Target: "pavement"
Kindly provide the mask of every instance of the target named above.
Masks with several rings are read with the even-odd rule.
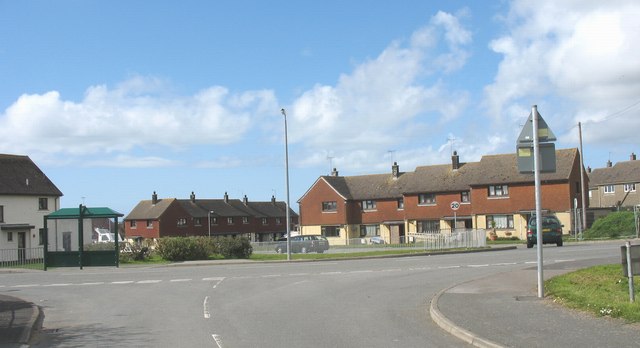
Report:
[[[537,265],[527,269],[502,273],[456,285],[443,290],[434,296],[430,304],[430,313],[432,318],[442,329],[476,347],[640,347],[640,324],[627,324],[623,320],[606,317],[597,317],[587,313],[571,310],[554,303],[550,298],[537,298]],[[566,263],[544,265],[543,274],[546,279],[591,265]],[[602,263],[595,260],[592,265]]]
[[[541,299],[537,297],[537,265],[527,269],[505,272],[455,285],[441,291],[432,298],[429,309],[432,318],[442,329],[474,346],[485,347],[640,347],[640,324],[627,324],[621,320],[594,316],[584,313],[567,309],[546,298]],[[44,317],[42,311],[38,306],[15,297],[0,294],[0,347],[28,347],[29,340],[38,329]],[[592,265],[588,264],[558,263],[544,266],[545,279]],[[596,260],[592,260],[593,265],[603,263]]]

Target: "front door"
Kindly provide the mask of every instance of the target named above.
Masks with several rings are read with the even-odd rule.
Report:
[[[26,259],[26,254],[25,250],[26,246],[26,232],[18,232],[18,257],[20,262],[24,262]]]
[[[62,233],[63,237],[63,250],[66,251],[71,251],[71,232],[64,232]]]

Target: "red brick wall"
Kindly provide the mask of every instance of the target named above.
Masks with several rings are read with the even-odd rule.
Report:
[[[319,179],[299,202],[300,221],[301,225],[337,224],[344,224],[347,220],[347,210],[353,211],[353,207],[347,208],[344,199],[322,179]],[[336,212],[322,212],[322,202],[335,201],[337,206]]]
[[[442,193],[436,194],[436,205],[418,205],[419,199],[419,195],[411,195],[405,197],[405,212],[407,219],[411,220],[432,219],[439,219],[446,216],[452,216],[454,215],[450,205],[454,201],[461,203],[459,209],[455,212],[459,216],[472,215],[472,204],[462,203],[460,193],[456,192],[457,193]]]

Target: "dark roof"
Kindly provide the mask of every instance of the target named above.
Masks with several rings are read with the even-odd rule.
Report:
[[[629,161],[617,162],[613,167],[598,168],[593,170],[588,174],[589,178],[590,187],[595,187],[610,184],[639,183],[640,181],[640,161],[636,160]]]
[[[139,202],[130,213],[126,216],[124,220],[137,220],[156,219],[160,218],[160,217],[169,206],[172,203],[177,200],[174,198],[170,198],[168,199],[158,199],[155,204],[150,200],[144,200]]]
[[[254,202],[248,201],[246,206],[242,200],[234,199],[195,199],[195,203],[192,199],[172,199],[159,199],[155,205],[149,200],[140,201],[124,220],[158,219],[169,206],[172,202],[176,201],[190,216],[204,218],[208,217],[210,211],[214,211],[211,216],[224,217],[239,217],[250,216],[258,218],[265,217],[285,217],[285,202]],[[290,209],[290,215],[294,217],[298,215],[294,211]]]
[[[35,195],[62,196],[63,194],[35,164],[28,156],[24,156],[0,154],[0,194],[11,195]]]
[[[460,163],[458,170],[452,170],[452,164],[423,166],[418,167],[412,172],[403,172],[395,179],[391,173],[354,176],[322,176],[321,179],[326,181],[339,194],[346,199],[355,200],[400,198],[405,194],[448,192],[455,192],[468,190],[473,186],[497,184],[531,183],[534,179],[533,174],[520,174],[517,165],[516,153],[483,156],[479,162]],[[570,177],[573,166],[578,155],[577,149],[562,149],[556,151],[556,173],[541,173],[541,180],[547,181],[566,180]]]
[[[534,181],[534,174],[521,174],[518,169],[516,154],[509,154],[491,155],[483,156],[476,171],[475,171],[473,180],[470,182],[472,186],[479,185],[518,183],[530,183]],[[553,173],[541,173],[540,178],[541,181],[554,181],[567,180],[571,173],[575,161],[578,155],[578,151],[575,147],[571,149],[564,149],[556,150],[556,171]]]

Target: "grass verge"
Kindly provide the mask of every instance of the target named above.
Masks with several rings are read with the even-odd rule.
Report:
[[[457,249],[450,249],[434,251],[400,249],[390,250],[367,251],[343,253],[328,253],[324,254],[312,253],[305,254],[295,253],[291,254],[291,260],[312,260],[333,259],[348,258],[371,257],[396,255],[417,254],[423,254],[427,252],[432,254],[437,253],[443,253],[466,250],[480,250],[478,249],[459,248]],[[269,254],[255,253],[251,255],[250,260],[259,261],[268,261],[287,260],[287,254]]]
[[[623,276],[621,264],[611,264],[592,267],[580,270],[555,277],[546,281],[545,286],[548,295],[553,297],[555,302],[571,308],[589,312],[597,316],[606,316],[623,319],[631,323],[640,323],[640,277],[634,277],[635,296],[636,302],[630,303],[628,278]]]

